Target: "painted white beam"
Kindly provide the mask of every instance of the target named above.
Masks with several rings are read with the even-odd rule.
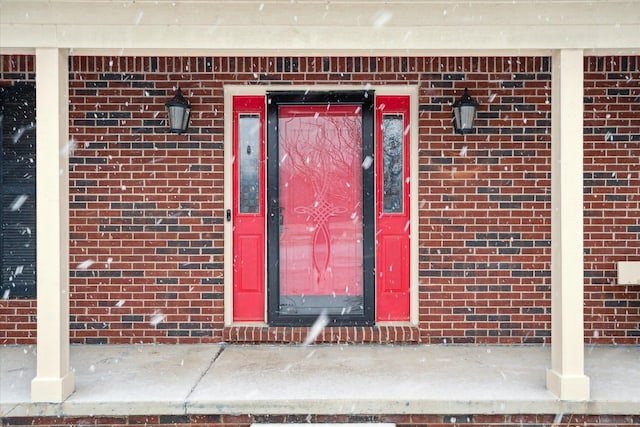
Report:
[[[158,50],[164,54],[255,55],[277,52],[283,54],[371,54],[373,50],[378,54],[410,55],[463,54],[476,50],[522,54],[522,50],[544,50],[573,48],[603,50],[631,54],[640,52],[637,30],[640,25],[640,0],[580,0],[562,1],[540,0],[477,0],[455,1],[419,0],[408,1],[356,0],[292,2],[288,0],[252,1],[214,0],[133,1],[127,0],[0,0],[0,47],[8,48],[61,47],[73,49],[73,54],[94,54],[96,50],[108,50],[125,55],[141,54],[141,50]]]
[[[551,143],[552,159],[551,177],[552,193],[552,259],[551,270],[552,364],[547,373],[547,388],[563,400],[589,400],[589,379],[584,373],[584,326],[583,301],[584,297],[583,212],[583,52],[579,50],[560,50],[552,55],[552,139]]]
[[[69,267],[68,158],[68,122],[69,118],[68,95],[68,51],[54,48],[38,48],[36,52],[36,148],[38,159],[36,167],[37,209],[37,373],[31,384],[31,397],[34,402],[63,402],[74,390],[74,376],[69,363]]]

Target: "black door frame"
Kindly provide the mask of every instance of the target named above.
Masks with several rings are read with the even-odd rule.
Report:
[[[267,91],[267,220],[267,321],[270,326],[299,326],[312,325],[319,315],[287,314],[280,311],[279,232],[280,226],[279,187],[279,155],[278,114],[280,105],[324,105],[328,104],[347,105],[357,105],[361,107],[362,121],[362,162],[368,156],[374,160],[374,118],[375,114],[374,91],[370,90],[360,91]],[[339,316],[329,315],[329,325],[370,325],[375,322],[375,188],[374,163],[371,167],[363,168],[362,185],[363,221],[363,309],[362,314],[345,313]]]

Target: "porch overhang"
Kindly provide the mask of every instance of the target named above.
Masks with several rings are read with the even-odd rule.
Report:
[[[230,54],[261,55],[271,52],[290,55],[312,53],[398,55],[482,55],[539,54],[558,49],[582,49],[587,53],[636,54],[640,51],[637,35],[639,1],[633,0],[582,1],[521,0],[465,1],[432,1],[388,2],[380,0],[322,1],[295,2],[285,1],[250,2],[230,1],[86,1],[1,0],[0,45],[3,53],[33,52],[38,47],[71,48],[74,55],[100,54],[105,55],[226,55]]]

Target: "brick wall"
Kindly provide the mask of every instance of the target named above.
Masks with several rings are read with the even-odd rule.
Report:
[[[456,58],[432,59],[430,73],[425,73],[420,106],[420,281],[420,316],[423,340],[428,342],[459,343],[495,342],[504,343],[547,343],[550,333],[550,119],[550,60],[546,58],[493,58],[472,60]],[[477,133],[465,137],[453,135],[449,126],[450,104],[465,86],[479,103]]]
[[[527,426],[532,427],[578,427],[605,426],[616,427],[640,425],[640,416],[606,415],[548,415],[519,414],[515,415],[314,415],[215,415],[155,416],[73,417],[56,418],[52,417],[4,418],[6,426],[24,426],[41,425],[56,426],[73,425],[110,426],[148,425],[159,426],[191,427],[202,426],[212,427],[223,426],[248,427],[254,423],[394,423],[399,427],[417,426],[444,427],[460,426],[471,427]]]
[[[258,58],[73,57],[70,62],[70,135],[73,141],[70,162],[71,340],[86,343],[190,343],[226,340],[251,341],[297,341],[306,334],[302,328],[223,328],[223,112],[223,84],[419,84],[419,150],[420,328],[338,328],[326,330],[322,341],[461,343],[548,343],[550,338],[550,59],[543,57],[465,58],[276,57]],[[640,101],[640,57],[586,57],[585,62],[585,319],[587,342],[640,344],[640,288],[615,284],[617,260],[640,260]],[[34,342],[34,301],[0,300],[0,343]],[[466,87],[480,104],[476,133],[462,137],[451,132],[451,104]],[[187,135],[167,134],[164,104],[174,93],[178,83],[194,108],[191,130]],[[0,85],[34,78],[33,57],[3,56]]]
[[[640,261],[640,57],[588,57],[585,63],[584,195],[585,211],[585,333],[587,342],[628,344],[638,344],[640,340],[640,286],[617,285],[617,261]]]
[[[72,60],[70,88],[70,132],[76,144],[70,163],[71,283],[72,340],[86,343],[167,342],[186,343],[220,341],[223,324],[223,131],[223,95],[221,82],[215,82],[210,59],[77,57]],[[174,95],[178,82],[194,107],[192,130],[186,136],[167,133],[165,102]]]

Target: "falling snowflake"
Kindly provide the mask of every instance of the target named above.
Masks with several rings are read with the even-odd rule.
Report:
[[[378,28],[383,26],[391,20],[392,16],[393,16],[391,12],[387,11],[380,11],[375,17],[373,22],[373,26]]]
[[[370,168],[373,163],[373,158],[370,156],[366,156],[362,164],[362,168],[366,170]]]
[[[329,322],[329,318],[327,314],[327,310],[323,308],[323,310],[314,323],[310,329],[308,334],[303,344],[306,346],[314,342],[317,337],[321,332],[325,328]]]
[[[69,141],[65,146],[60,149],[60,155],[63,156],[67,156],[72,155],[77,146],[76,142],[73,138],[69,140]]]
[[[28,124],[30,125],[20,127],[11,137],[14,144],[16,144],[24,134],[27,131],[35,129],[35,123]]]
[[[18,195],[14,200],[10,206],[10,211],[15,211],[19,210],[26,201],[28,199],[28,195]]]
[[[164,320],[165,316],[161,312],[157,311],[155,311],[151,317],[150,321],[149,323],[154,326],[156,326]]]
[[[90,259],[88,259],[77,265],[79,266],[75,267],[80,270],[85,270],[89,268],[94,262],[94,260]]]

